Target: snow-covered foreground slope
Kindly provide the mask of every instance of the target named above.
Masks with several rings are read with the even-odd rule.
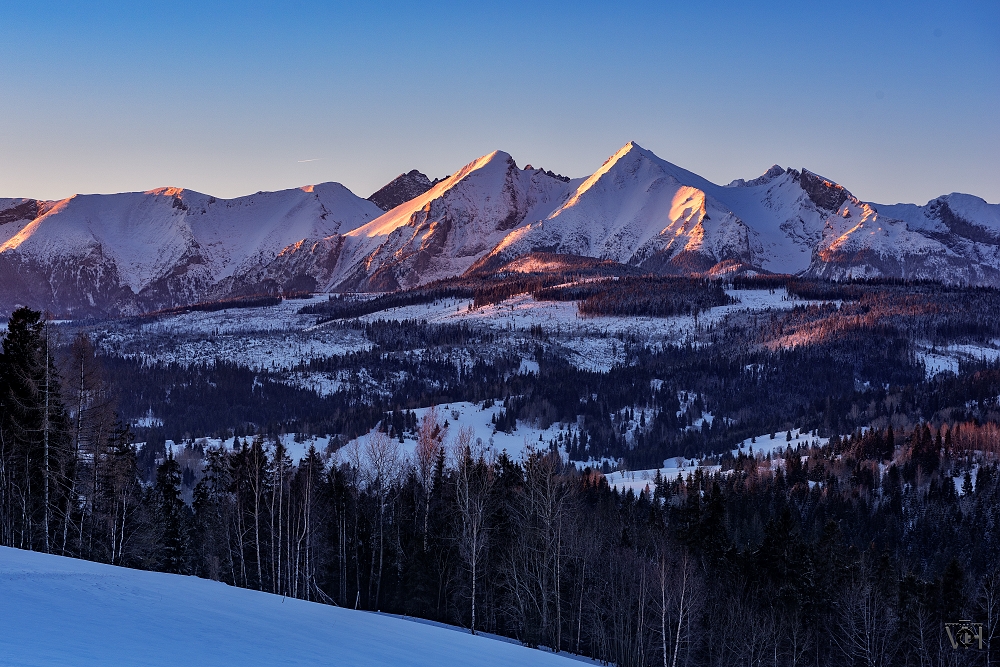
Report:
[[[481,665],[554,666],[580,664],[560,656],[441,627],[261,593],[198,578],[132,570],[68,558],[0,547],[0,663],[9,667],[81,667],[101,665],[217,667],[267,665],[414,666]]]

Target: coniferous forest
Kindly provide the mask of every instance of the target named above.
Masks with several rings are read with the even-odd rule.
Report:
[[[649,345],[640,332],[611,341],[621,359],[605,372],[567,362],[564,332],[539,327],[519,332],[515,351],[496,330],[421,322],[347,319],[380,307],[339,298],[311,309],[320,321],[365,337],[367,349],[301,360],[293,372],[339,374],[383,388],[361,393],[356,382],[324,395],[284,381],[277,373],[226,362],[200,365],[157,364],[94,345],[92,332],[64,329],[25,307],[11,314],[0,352],[0,544],[132,567],[201,576],[234,585],[340,606],[415,616],[514,638],[528,646],[576,653],[618,665],[993,665],[1000,660],[1000,364],[987,358],[962,360],[955,372],[930,374],[923,351],[1000,338],[1000,291],[900,282],[823,283],[773,276],[738,279],[729,290],[784,290],[802,302],[786,310],[745,313],[699,330],[700,340],[682,345]],[[458,297],[496,304],[511,294],[533,293],[538,300],[579,300],[580,318],[606,314],[660,317],[698,312],[731,302],[719,282],[623,277],[567,288],[542,280],[383,296],[393,308]],[[524,457],[515,460],[432,408],[418,419],[413,409],[462,401],[502,406],[495,430],[517,434],[519,425],[559,426],[557,438],[526,444]],[[677,456],[702,461],[691,473],[664,479],[658,471],[639,492],[616,490],[607,481],[613,471],[655,469]],[[944,626],[966,619],[983,625],[983,650],[955,650]],[[326,436],[331,446],[294,461],[279,436],[290,433]],[[793,446],[733,452],[736,442],[792,442],[792,431],[808,434]],[[208,446],[198,437],[236,438],[231,447]],[[159,416],[157,423],[135,421],[147,412]],[[538,369],[524,370],[525,354]]]

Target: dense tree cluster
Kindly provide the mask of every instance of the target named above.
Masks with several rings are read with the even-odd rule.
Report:
[[[143,317],[157,317],[166,315],[190,312],[216,312],[222,310],[232,309],[265,307],[279,304],[282,300],[282,296],[272,295],[251,295],[211,301],[201,302],[188,305],[158,310],[147,314]],[[302,298],[296,294],[285,295],[285,298]]]
[[[617,280],[609,280],[540,289],[533,292],[533,296],[540,300],[579,301],[578,308],[582,315],[606,315],[660,317],[697,314],[716,306],[727,305],[733,301],[726,293],[720,282],[696,278],[643,276],[645,277],[624,277]]]
[[[652,349],[638,336],[611,339],[624,352],[623,363],[602,374],[568,364],[558,335],[550,331],[526,340],[522,351],[496,346],[498,333],[459,325],[428,325],[417,322],[344,323],[362,329],[375,346],[372,350],[304,361],[296,372],[328,374],[341,379],[343,389],[322,397],[302,386],[291,386],[279,374],[249,370],[221,362],[206,367],[152,366],[125,359],[106,357],[126,414],[141,416],[150,410],[164,421],[162,437],[178,440],[203,435],[297,432],[351,438],[370,429],[384,413],[458,401],[503,400],[507,423],[500,430],[510,430],[520,420],[542,424],[581,421],[588,443],[572,453],[581,459],[611,457],[635,468],[653,467],[669,456],[691,456],[723,450],[749,436],[796,427],[818,428],[827,436],[875,423],[903,426],[930,419],[997,419],[994,398],[1000,394],[1000,371],[986,362],[963,362],[961,378],[947,374],[928,380],[912,339],[928,315],[868,311],[860,316],[853,313],[854,304],[797,307],[788,311],[739,315],[722,327],[704,332],[715,343],[710,346],[662,346]],[[525,355],[539,364],[537,373],[519,373]],[[677,396],[687,391],[698,398],[682,410]],[[623,410],[631,410],[636,418],[615,423]],[[700,420],[705,412],[720,418]],[[947,317],[934,326],[947,327]],[[649,425],[636,429],[641,418]]]
[[[366,295],[331,295],[327,301],[302,307],[300,313],[320,315],[318,322],[364,316],[393,308],[427,304],[449,299],[472,299],[474,309],[499,303],[515,295],[535,293],[548,287],[592,277],[623,276],[639,273],[635,268],[608,261],[581,257],[567,260],[567,256],[553,256],[542,252],[531,256],[541,263],[558,260],[561,266],[554,270],[484,272],[435,281],[417,288],[385,293],[373,297]]]
[[[139,478],[131,436],[118,419],[109,387],[102,377],[92,348],[84,337],[74,341],[57,368],[55,349],[39,313],[23,308],[14,312],[9,321],[0,356],[0,544],[74,555],[120,564],[126,561],[147,499]],[[140,560],[147,567],[153,562]]]
[[[822,320],[827,331],[839,328],[890,328],[914,339],[940,342],[967,339],[985,341],[1000,334],[1000,290],[989,287],[946,286],[926,281],[912,281],[897,279],[874,279],[839,282],[809,280],[782,275],[738,276],[731,284],[738,289],[772,289],[785,288],[790,296],[812,301],[847,302],[839,310],[831,306],[821,309],[801,307],[797,318],[805,320]]]
[[[465,299],[472,298],[476,292],[471,287],[461,286],[429,286],[424,288],[382,294],[374,297],[350,295],[330,295],[325,302],[304,306],[299,312],[303,314],[314,314],[320,316],[316,323],[322,323],[334,320],[359,317],[393,308],[427,304],[446,299]]]

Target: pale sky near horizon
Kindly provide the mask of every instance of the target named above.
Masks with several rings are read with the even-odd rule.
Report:
[[[415,168],[437,178],[494,149],[506,150],[522,166],[528,163],[574,177],[587,175],[629,140],[717,183],[757,176],[773,164],[813,170],[839,182],[863,200],[919,203],[956,190],[1000,203],[1000,2],[741,2],[369,2],[226,2],[0,2],[0,197],[62,198],[78,192],[121,192],[176,185],[223,197],[336,180],[365,197],[399,173]]]

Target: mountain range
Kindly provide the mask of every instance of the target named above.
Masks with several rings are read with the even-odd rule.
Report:
[[[946,194],[923,205],[862,202],[838,183],[809,171],[772,166],[760,177],[718,185],[671,163],[630,141],[587,178],[571,179],[528,166],[521,168],[502,150],[476,159],[448,177],[433,181],[416,170],[401,175],[365,200],[336,182],[224,200],[178,187],[109,195],[78,195],[62,200],[0,199],[0,313],[24,304],[67,317],[119,316],[244,295],[297,291],[389,291],[471,272],[493,272],[530,253],[542,252],[608,259],[654,273],[716,275],[748,270],[829,278],[892,277],[1000,287],[1000,206],[966,194]]]

